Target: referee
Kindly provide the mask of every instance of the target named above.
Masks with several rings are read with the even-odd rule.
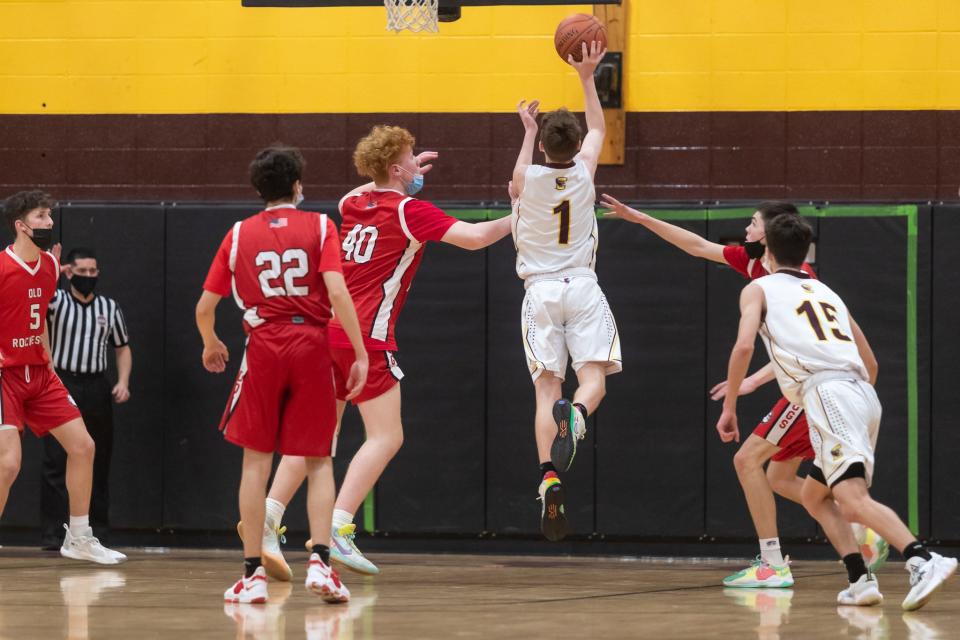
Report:
[[[80,410],[88,431],[96,444],[90,518],[95,535],[105,542],[109,521],[109,470],[113,438],[113,416],[112,402],[123,403],[130,399],[129,384],[132,362],[127,328],[122,312],[114,300],[94,293],[99,274],[95,253],[91,249],[75,248],[68,253],[66,266],[61,267],[71,283],[69,292],[58,288],[48,310],[48,326],[54,367]],[[45,549],[60,549],[64,535],[63,525],[69,510],[65,481],[66,453],[54,438],[43,438],[44,448],[41,502],[42,519],[41,546]],[[106,376],[108,342],[114,346],[118,381],[112,388]]]

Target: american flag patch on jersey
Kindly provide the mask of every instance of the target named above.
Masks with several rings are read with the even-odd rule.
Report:
[[[277,218],[269,220],[269,228],[284,228],[288,226],[288,218]]]

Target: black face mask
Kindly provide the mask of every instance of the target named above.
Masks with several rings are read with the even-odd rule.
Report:
[[[750,259],[759,259],[763,257],[765,252],[765,246],[759,241],[748,241],[743,244],[747,254]]]
[[[31,228],[32,234],[31,239],[38,248],[45,251],[52,245],[53,237],[53,228]]]
[[[92,294],[95,289],[98,279],[97,277],[82,276],[74,274],[70,280],[71,285],[81,294],[85,296]]]

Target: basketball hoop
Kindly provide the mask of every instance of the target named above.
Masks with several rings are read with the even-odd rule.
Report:
[[[387,29],[396,32],[407,30],[414,32],[424,31],[433,32],[438,32],[438,0],[384,0],[387,13]]]

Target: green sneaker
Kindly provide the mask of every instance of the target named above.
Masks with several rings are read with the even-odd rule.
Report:
[[[784,565],[780,566],[771,565],[762,560],[758,555],[753,563],[748,567],[723,579],[723,586],[734,588],[789,588],[795,584],[789,566],[789,556],[785,560]]]
[[[367,559],[363,555],[354,542],[356,525],[351,523],[338,528],[333,526],[331,533],[330,559],[358,573],[369,575],[376,575],[380,573],[379,568]]]

